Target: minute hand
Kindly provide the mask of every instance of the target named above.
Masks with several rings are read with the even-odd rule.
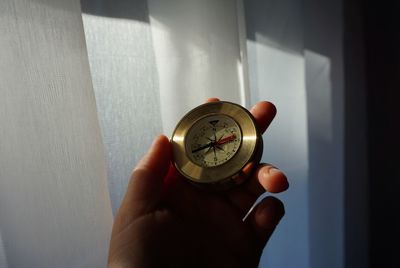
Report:
[[[211,142],[198,148],[194,150],[192,150],[192,153],[195,153],[204,149],[211,147],[213,144],[213,142]]]

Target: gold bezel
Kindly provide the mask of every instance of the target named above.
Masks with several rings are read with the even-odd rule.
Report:
[[[239,105],[230,102],[221,101],[217,102],[212,102],[201,105],[188,112],[177,125],[173,133],[171,140],[173,148],[173,153],[174,163],[178,171],[185,177],[194,183],[203,184],[213,184],[220,183],[239,174],[242,170],[255,156],[261,137],[258,132],[257,127],[252,115],[246,109]],[[213,167],[203,167],[196,164],[187,156],[185,149],[185,139],[191,127],[200,119],[213,114],[222,114],[230,117],[240,126],[242,134],[242,139],[240,149],[229,161],[219,166]]]

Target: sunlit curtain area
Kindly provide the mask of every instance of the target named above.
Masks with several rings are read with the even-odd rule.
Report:
[[[109,242],[113,219],[126,190],[132,169],[147,150],[154,138],[161,133],[170,136],[178,121],[184,114],[210,97],[237,103],[249,108],[259,101],[268,100],[276,105],[278,112],[274,121],[263,136],[264,146],[263,162],[272,163],[285,172],[290,184],[290,190],[276,196],[284,202],[286,214],[264,250],[259,267],[368,267],[368,243],[360,243],[368,231],[365,226],[349,234],[347,225],[367,220],[366,181],[360,179],[361,191],[349,196],[349,184],[353,170],[346,165],[351,148],[347,115],[354,114],[352,127],[362,133],[357,136],[359,152],[365,152],[366,141],[364,111],[365,98],[347,98],[349,89],[360,84],[349,85],[347,74],[347,39],[344,1],[282,0],[168,0],[0,0],[0,268],[23,267],[106,267]],[[367,176],[365,159],[356,153],[352,155],[361,173]],[[349,253],[356,246],[356,255],[351,255],[356,266],[349,266]],[[350,217],[354,211],[358,211],[357,217]],[[347,207],[347,202],[358,206]],[[349,106],[349,100],[358,105]]]

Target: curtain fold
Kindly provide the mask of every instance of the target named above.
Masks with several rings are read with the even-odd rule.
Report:
[[[323,8],[321,2],[288,0],[283,1],[199,0],[82,0],[83,14],[78,0],[0,0],[0,267],[105,267],[113,214],[119,206],[127,186],[132,167],[139,161],[156,135],[163,133],[169,136],[183,114],[201,103],[208,97],[216,97],[248,106],[263,99],[277,104],[278,116],[264,136],[265,145],[263,161],[275,164],[287,173],[292,189],[278,197],[284,201],[287,213],[269,242],[269,246],[262,257],[260,266],[289,267],[341,267],[344,259],[342,215],[343,207],[343,105],[341,25],[332,24],[329,32],[324,24],[341,21],[341,1],[333,2]],[[242,3],[246,12],[245,26]]]
[[[99,1],[86,1],[84,3],[84,10],[83,19],[90,66],[92,77],[103,141],[106,149],[108,181],[113,212],[116,213],[124,194],[129,181],[130,175],[133,167],[145,153],[154,138],[162,133],[162,126],[157,74],[149,25],[144,21],[147,14],[143,1],[134,1],[121,7],[116,4],[113,9],[100,10],[92,10],[93,5]],[[133,16],[119,18],[114,16],[128,14]],[[97,16],[93,11],[102,14]]]
[[[149,15],[159,82],[159,89],[161,101],[161,114],[164,132],[168,135],[172,134],[176,124],[186,112],[198,105],[202,104],[208,97],[218,97],[223,100],[235,102],[244,106],[248,105],[249,91],[247,83],[246,70],[247,63],[244,57],[245,45],[245,37],[239,29],[244,29],[242,18],[241,0],[221,0],[217,1],[209,0],[174,0],[170,1],[156,0],[148,0]]]
[[[249,94],[245,72],[246,63],[243,55],[245,36],[238,30],[238,26],[244,29],[240,16],[243,11],[238,4],[240,1],[225,0],[221,1],[176,0],[172,1],[120,0],[82,0],[83,19],[90,65],[103,139],[106,148],[108,167],[108,177],[113,213],[117,210],[124,194],[132,168],[146,151],[153,138],[159,134],[171,135],[177,123],[186,112],[205,101],[207,97],[217,97],[246,105]]]
[[[112,216],[106,178],[106,168],[88,62],[79,1],[47,0],[26,1],[22,0],[1,0],[0,5],[0,186],[0,232],[2,243],[0,247],[0,262],[6,263],[10,267],[104,267],[106,263],[109,237],[112,224]]]

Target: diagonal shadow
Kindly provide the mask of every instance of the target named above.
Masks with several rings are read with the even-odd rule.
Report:
[[[149,23],[147,0],[81,0],[81,8],[83,13],[99,16],[116,18],[120,18],[140,21]]]

